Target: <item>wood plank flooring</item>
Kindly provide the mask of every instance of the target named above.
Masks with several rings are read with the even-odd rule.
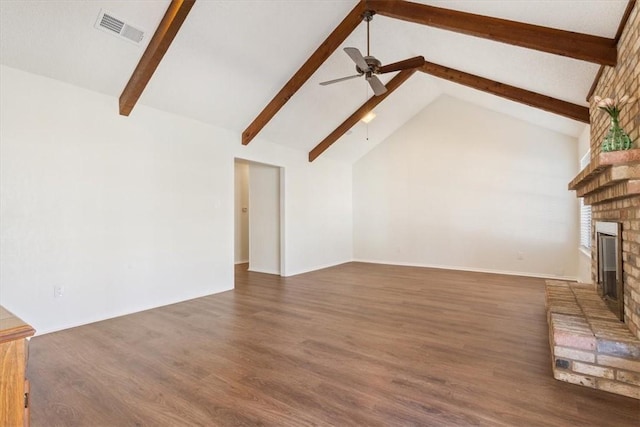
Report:
[[[74,426],[553,426],[640,426],[640,401],[557,381],[552,378],[544,302],[544,283],[541,279],[419,268],[351,263],[289,278],[246,272],[246,265],[236,268],[236,290],[38,337],[31,340],[28,372],[31,383],[31,415],[33,427]]]

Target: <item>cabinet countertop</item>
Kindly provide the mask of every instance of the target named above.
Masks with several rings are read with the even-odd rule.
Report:
[[[35,331],[31,326],[1,306],[0,307],[0,343],[28,337],[34,335]]]

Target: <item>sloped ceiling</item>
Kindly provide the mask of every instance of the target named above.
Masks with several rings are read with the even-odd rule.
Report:
[[[194,6],[138,103],[242,132],[358,1],[302,0],[199,1]],[[106,94],[118,98],[169,4],[169,0],[119,1],[2,1],[0,5],[0,63]],[[371,53],[386,64],[421,54],[429,61],[581,105],[586,105],[585,98],[599,67],[595,64],[391,19],[376,15],[371,24]],[[354,66],[341,47],[353,46],[366,51],[366,25],[362,23],[262,131],[252,144],[260,143],[260,138],[308,152],[372,95],[363,78],[323,87],[317,84],[322,81],[353,74]],[[323,155],[353,162],[384,139],[441,94],[445,93],[577,137],[584,124],[437,79],[422,73],[417,73],[376,109],[377,118],[367,126],[359,123]],[[418,1],[419,3],[572,31],[613,38],[627,4],[627,0]],[[148,32],[140,45],[129,43],[93,28],[101,8]],[[114,99],[114,114],[118,114],[117,99]],[[394,75],[383,75],[383,83]]]

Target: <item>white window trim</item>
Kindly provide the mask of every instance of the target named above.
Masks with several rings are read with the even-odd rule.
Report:
[[[591,256],[591,237],[593,225],[592,222],[592,215],[591,206],[584,204],[584,198],[580,198],[580,208],[579,212],[580,230],[580,240],[579,249],[586,255]],[[588,151],[580,160],[580,170],[584,169],[589,164],[590,158],[590,151]]]

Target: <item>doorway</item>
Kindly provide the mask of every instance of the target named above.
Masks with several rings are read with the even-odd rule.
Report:
[[[234,167],[235,171],[235,233],[234,258],[236,266],[247,265],[249,271],[280,275],[283,271],[282,218],[282,168],[275,166],[239,159],[235,159]]]
[[[249,219],[248,215],[249,199],[249,166],[248,162],[235,159],[234,168],[234,243],[234,265],[244,264],[248,264],[249,260]]]

